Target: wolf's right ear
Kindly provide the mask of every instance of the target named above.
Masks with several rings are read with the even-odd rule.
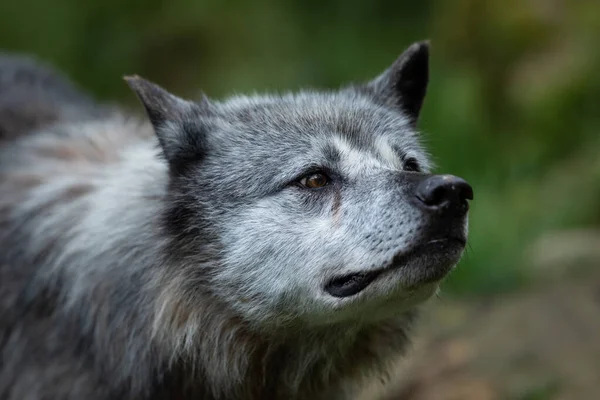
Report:
[[[428,41],[421,41],[413,44],[398,57],[391,66],[380,75],[366,85],[368,91],[375,96],[377,100],[394,108],[400,109],[410,120],[412,124],[416,125],[426,93],[429,79],[429,52],[430,46]]]
[[[172,168],[177,168],[189,161],[200,158],[203,154],[206,128],[205,118],[210,113],[208,99],[203,99],[204,103],[197,103],[182,99],[170,93],[161,87],[138,76],[126,76],[125,80],[138,97],[144,106],[147,115],[156,133],[164,155]]]

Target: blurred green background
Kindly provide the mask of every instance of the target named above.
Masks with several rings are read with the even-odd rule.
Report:
[[[548,240],[549,235],[600,226],[600,2],[596,0],[428,0],[424,1],[292,0],[219,1],[213,0],[53,0],[5,0],[0,3],[0,48],[31,53],[51,62],[101,99],[136,104],[121,76],[137,72],[183,96],[195,96],[201,90],[216,98],[237,92],[296,89],[303,86],[330,87],[370,78],[388,66],[409,43],[429,37],[432,42],[432,71],[430,87],[420,126],[441,171],[463,176],[473,184],[475,192],[471,218],[469,251],[445,287],[449,293],[466,296],[517,289],[531,278],[530,267],[561,246],[573,256],[565,240]]]

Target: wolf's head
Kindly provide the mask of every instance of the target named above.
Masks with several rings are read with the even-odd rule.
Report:
[[[243,318],[265,327],[292,324],[320,325],[347,320],[373,321],[393,317],[431,296],[460,258],[467,239],[467,200],[472,199],[472,189],[464,180],[450,175],[431,175],[428,157],[420,143],[416,126],[428,83],[429,44],[416,42],[385,71],[370,82],[333,91],[307,91],[279,96],[235,97],[221,103],[204,98],[197,103],[181,99],[138,77],[126,78],[143,103],[153,125],[171,174],[170,199],[165,218],[175,248],[191,267],[190,284],[217,295]],[[207,263],[203,249],[208,241],[219,250]]]

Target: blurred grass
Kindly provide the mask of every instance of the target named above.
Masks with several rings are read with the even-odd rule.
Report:
[[[451,293],[476,294],[510,290],[528,282],[526,249],[547,231],[600,225],[600,29],[600,3],[596,0],[454,0],[403,1],[313,0],[200,1],[186,0],[87,0],[23,0],[0,2],[0,48],[32,53],[52,62],[102,99],[135,101],[120,77],[131,72],[143,75],[183,95],[196,96],[201,89],[215,98],[237,92],[296,89],[302,86],[333,87],[379,74],[410,42],[430,37],[433,43],[432,79],[420,126],[441,171],[464,176],[476,189],[471,216],[469,252],[446,286]]]

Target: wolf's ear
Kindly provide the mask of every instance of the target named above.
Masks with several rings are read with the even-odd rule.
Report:
[[[372,93],[378,100],[383,102],[387,105],[399,108],[410,118],[412,125],[417,122],[426,93],[429,77],[429,48],[430,46],[428,41],[421,41],[413,44],[398,57],[391,66],[376,78],[367,84],[368,91]]]
[[[161,87],[138,76],[128,76],[123,78],[139,98],[154,129],[166,158],[172,168],[178,168],[190,161],[203,157],[206,128],[205,118],[209,112],[208,99],[204,99],[204,103],[197,103],[182,99],[170,93]]]

